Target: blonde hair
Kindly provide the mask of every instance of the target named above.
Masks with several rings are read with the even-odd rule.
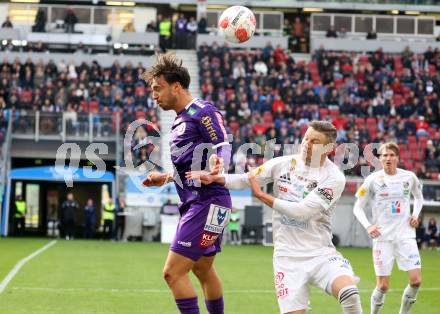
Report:
[[[389,142],[385,143],[380,146],[378,151],[379,155],[382,155],[385,150],[390,150],[394,152],[397,156],[400,156],[400,150],[398,144],[394,142]]]

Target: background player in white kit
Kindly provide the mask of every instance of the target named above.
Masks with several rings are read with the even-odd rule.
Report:
[[[409,283],[403,292],[400,314],[408,313],[411,306],[415,303],[418,289],[421,284],[421,261],[415,237],[415,228],[418,224],[418,216],[421,211],[423,203],[422,186],[414,173],[409,171],[397,168],[399,157],[399,148],[397,144],[391,142],[382,145],[379,149],[380,160],[383,169],[368,176],[356,194],[357,199],[354,209],[354,214],[373,240],[373,260],[377,281],[376,287],[371,296],[371,313],[378,313],[383,305],[385,294],[389,287],[389,281],[395,258],[400,269],[408,273]],[[366,217],[364,210],[369,201],[372,207],[373,217],[372,224]],[[410,209],[411,193],[414,197],[414,209],[412,215]]]
[[[301,147],[301,154],[274,158],[248,174],[214,175],[195,173],[189,173],[188,177],[201,180],[203,184],[220,183],[231,189],[241,189],[251,186],[255,196],[273,209],[274,255],[273,261],[276,290],[281,313],[305,313],[308,305],[310,284],[316,286],[337,298],[342,305],[343,313],[362,313],[358,289],[355,284],[355,278],[350,263],[332,245],[331,218],[336,202],[340,197],[345,185],[345,176],[327,157],[336,140],[336,129],[331,123],[324,121],[313,121],[305,134]],[[259,186],[274,182],[274,196],[264,193]]]

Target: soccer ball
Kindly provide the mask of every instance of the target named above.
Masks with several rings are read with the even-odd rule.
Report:
[[[256,27],[256,20],[255,16],[251,10],[243,6],[233,6],[228,8],[221,14],[218,25],[219,33],[227,41],[233,43],[241,43],[245,42],[250,39],[253,35],[255,31]]]

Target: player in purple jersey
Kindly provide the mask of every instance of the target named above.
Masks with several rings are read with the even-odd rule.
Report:
[[[152,87],[152,97],[163,110],[175,110],[177,115],[171,130],[170,150],[174,169],[174,174],[151,172],[144,182],[144,186],[159,186],[174,181],[181,201],[179,208],[181,216],[164,268],[163,275],[173,294],[180,312],[194,314],[199,312],[196,292],[190,281],[188,273],[192,271],[200,281],[205,298],[206,307],[211,314],[224,313],[223,295],[221,283],[213,265],[216,253],[221,251],[221,240],[223,231],[228,222],[231,209],[231,200],[228,190],[220,185],[196,186],[193,180],[185,179],[185,173],[191,170],[205,169],[211,161],[206,150],[219,156],[212,158],[213,169],[217,172],[221,163],[229,164],[231,151],[222,117],[217,108],[208,102],[194,98],[188,90],[190,79],[188,71],[174,54],[158,55],[157,62],[143,74],[143,79]]]

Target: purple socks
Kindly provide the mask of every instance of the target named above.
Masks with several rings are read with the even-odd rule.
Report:
[[[223,297],[218,298],[220,299],[212,300],[205,300],[205,303],[209,314],[224,314],[224,304]]]
[[[199,314],[198,301],[197,297],[193,297],[195,298],[181,299],[176,299],[175,301],[178,308],[181,314]]]

